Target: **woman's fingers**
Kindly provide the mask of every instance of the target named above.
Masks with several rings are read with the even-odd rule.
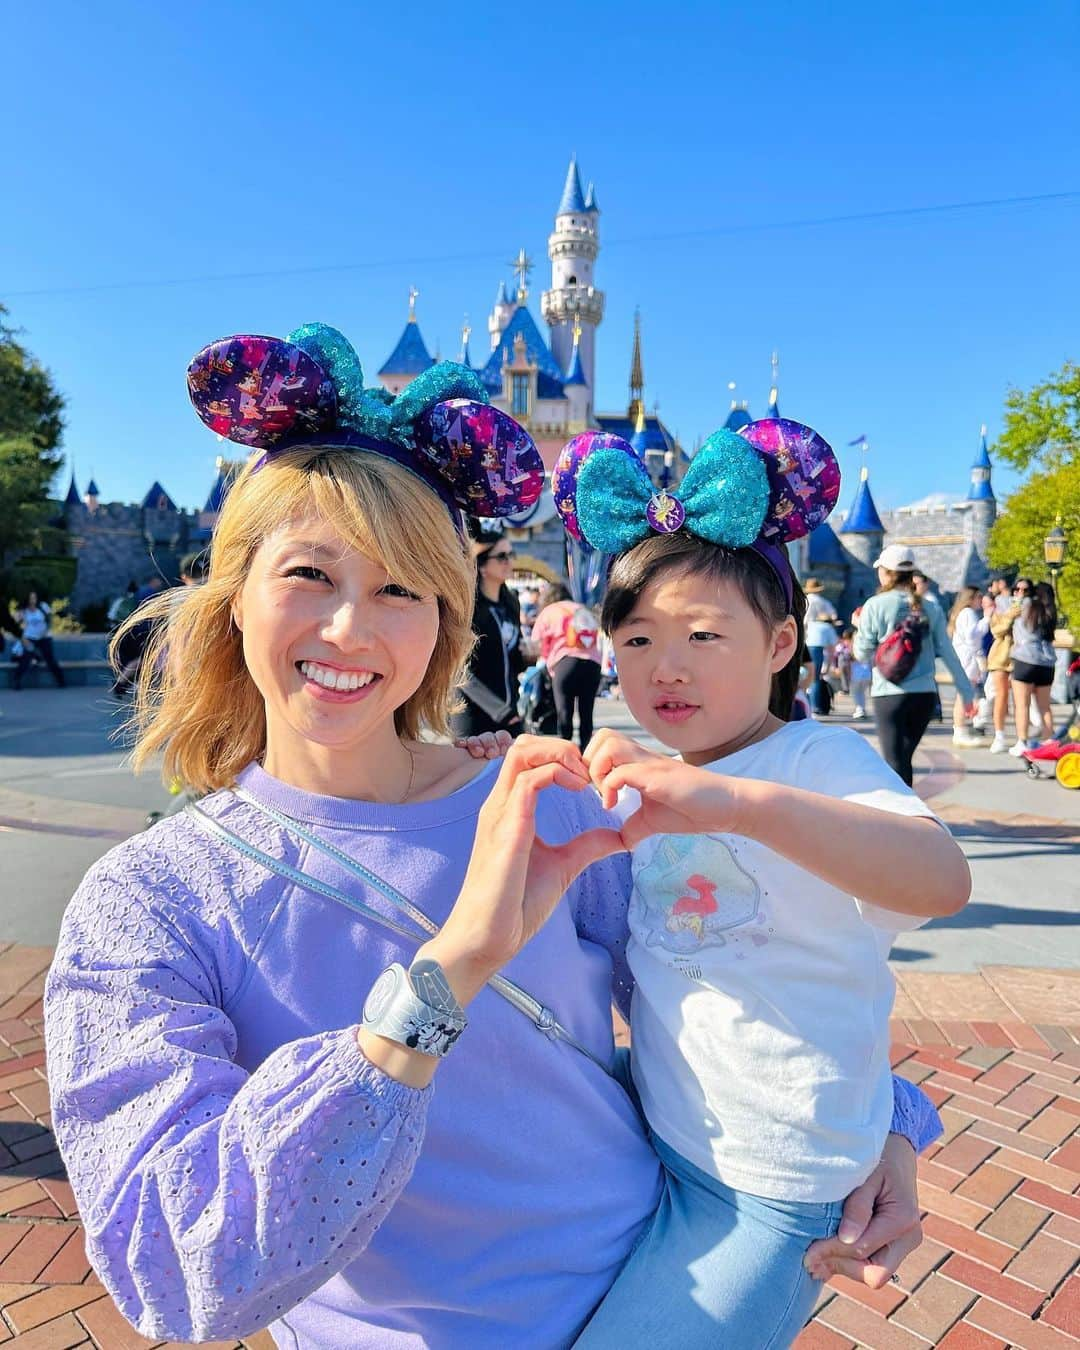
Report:
[[[568,742],[551,737],[522,736],[515,741],[507,753],[496,784],[485,805],[496,812],[504,807],[518,777],[532,769],[555,763],[560,764],[567,773],[573,775],[583,787],[589,784],[589,777],[577,747]]]

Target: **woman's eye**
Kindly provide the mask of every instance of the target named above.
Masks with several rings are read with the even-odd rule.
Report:
[[[398,583],[389,582],[382,589],[381,593],[389,596],[393,598],[401,598],[415,601],[421,598]]]
[[[300,565],[288,568],[285,574],[288,577],[295,577],[308,580],[328,580],[325,573],[320,569],[309,565]]]

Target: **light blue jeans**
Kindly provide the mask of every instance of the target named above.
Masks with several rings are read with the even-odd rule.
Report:
[[[682,1350],[775,1350],[790,1346],[810,1316],[821,1285],[806,1273],[802,1261],[810,1242],[836,1234],[844,1202],[810,1203],[769,1200],[733,1190],[707,1175],[654,1135],[651,1140],[666,1170],[666,1186],[657,1213],[642,1235],[615,1282],[575,1344],[577,1350],[627,1350],[640,1346],[670,1346]]]

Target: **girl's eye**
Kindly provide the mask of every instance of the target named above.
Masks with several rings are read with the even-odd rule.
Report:
[[[307,580],[328,580],[325,573],[320,569],[310,565],[298,565],[287,569],[285,575],[288,577],[296,577]]]
[[[718,635],[708,631],[699,630],[691,633],[691,642],[708,642],[716,639]]]
[[[398,583],[389,582],[382,589],[381,593],[391,597],[411,600],[416,601],[421,598]]]
[[[630,638],[625,641],[623,645],[627,648],[633,648],[642,647],[648,644],[648,638],[642,635],[638,635]]]

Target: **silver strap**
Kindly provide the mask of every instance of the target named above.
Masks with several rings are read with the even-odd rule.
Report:
[[[419,940],[416,933],[334,886],[311,876],[266,853],[231,830],[196,803],[191,803],[186,809],[198,825],[265,869],[306,890],[338,902],[368,921],[393,931],[413,942]],[[305,841],[309,846],[340,863],[346,870],[365,882],[406,915],[428,935],[437,934],[439,927],[400,892],[354,859],[307,830],[296,820],[259,801],[242,789],[233,789],[235,796]],[[488,979],[488,986],[529,1019],[535,1027],[550,1039],[562,1041],[585,1056],[610,1076],[612,1070],[559,1023],[552,1010],[504,976],[497,974]]]

